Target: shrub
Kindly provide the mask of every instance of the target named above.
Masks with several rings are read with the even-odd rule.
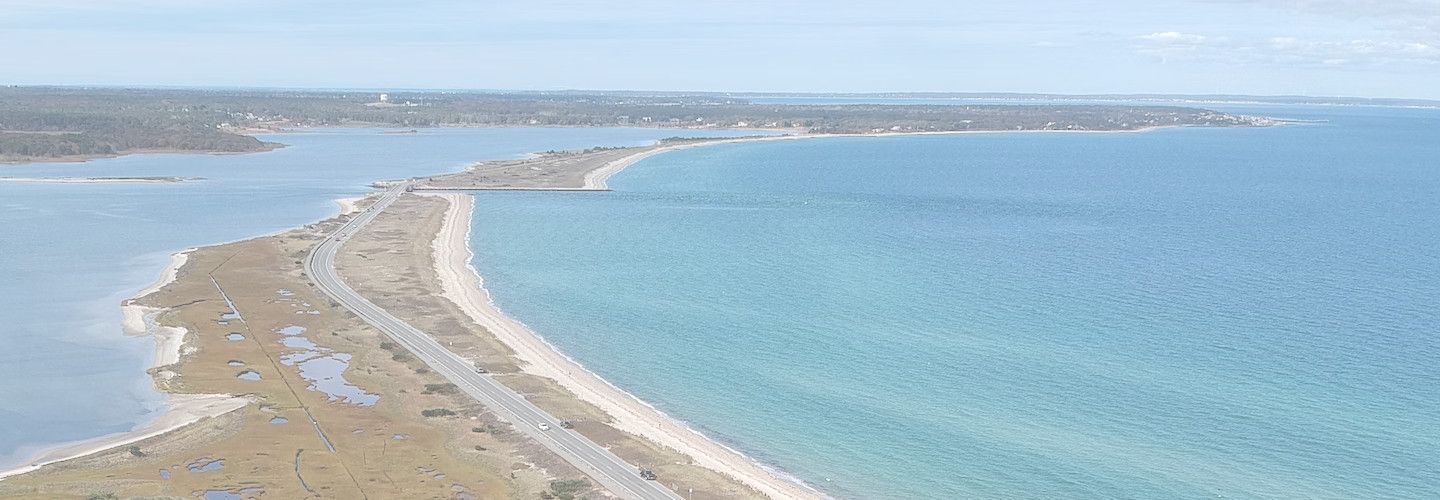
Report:
[[[451,383],[443,383],[439,384],[425,384],[425,389],[421,394],[454,394],[458,391],[458,387]]]
[[[553,492],[554,496],[563,500],[570,500],[590,490],[591,486],[587,479],[562,480],[552,481],[550,484],[551,492]]]
[[[446,408],[436,408],[432,409],[427,409],[422,411],[422,416],[427,417],[437,417],[450,416],[455,415],[455,412]]]

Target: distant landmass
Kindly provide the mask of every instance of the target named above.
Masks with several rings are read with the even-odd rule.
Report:
[[[1067,96],[1076,103],[998,104],[778,104],[752,101],[761,97],[791,94],[745,94],[645,92],[484,92],[418,91],[392,92],[85,88],[71,87],[0,87],[0,161],[66,161],[143,152],[193,152],[238,153],[266,151],[282,146],[246,135],[300,127],[378,126],[383,127],[545,126],[594,127],[603,126],[766,129],[798,134],[849,134],[1019,130],[1117,131],[1172,126],[1266,126],[1276,122],[1265,118],[1242,116],[1192,107],[1161,105],[1103,105],[1083,102],[1087,96]],[[905,94],[822,94],[830,97],[1001,96],[1018,100],[1033,94]],[[1139,98],[1143,96],[1104,96],[1108,99]]]
[[[108,176],[86,177],[22,177],[0,176],[0,182],[46,183],[51,184],[166,184],[199,181],[205,179],[201,177],[167,176]]]

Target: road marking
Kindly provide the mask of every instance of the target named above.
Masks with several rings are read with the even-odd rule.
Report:
[[[622,498],[657,499],[677,499],[681,497],[659,483],[640,478],[634,467],[580,434],[568,431],[556,433],[542,431],[527,422],[534,421],[544,422],[557,420],[512,390],[492,378],[476,374],[471,364],[447,349],[432,337],[386,311],[346,285],[335,269],[334,261],[342,243],[374,218],[400,196],[408,182],[388,189],[370,208],[349,220],[317,244],[305,261],[306,273],[322,292],[366,322],[408,349],[438,373],[457,385],[466,388],[466,392],[525,434],[550,449]]]

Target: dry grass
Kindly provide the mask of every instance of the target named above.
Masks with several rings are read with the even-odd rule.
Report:
[[[584,152],[574,151],[549,153],[522,160],[502,160],[477,163],[464,172],[422,179],[421,185],[450,188],[485,189],[527,188],[536,189],[579,188],[584,185],[584,178],[587,173],[613,161],[656,148],[656,146],[608,149]]]
[[[391,353],[379,348],[381,336],[343,311],[335,309],[303,278],[299,262],[314,240],[314,229],[196,250],[175,282],[141,302],[171,308],[160,321],[190,329],[182,362],[164,369],[176,375],[158,374],[163,386],[171,392],[248,394],[256,401],[241,410],[138,443],[143,456],[135,456],[125,447],[54,465],[0,483],[0,496],[22,498],[64,498],[111,492],[119,496],[190,498],[196,491],[218,490],[262,492],[266,498],[344,497],[355,498],[536,498],[558,475],[526,463],[532,450],[475,404],[442,394],[422,394],[425,385],[446,382],[433,374],[417,372],[418,365],[394,360]],[[381,398],[373,408],[330,401],[325,394],[310,389],[295,367],[281,363],[280,357],[295,350],[281,345],[276,329],[291,325],[305,326],[307,337],[321,347],[354,355],[346,379]],[[229,310],[210,279],[213,275],[247,320],[220,324],[219,317]],[[222,469],[206,472],[188,472],[186,465],[202,458],[224,459]],[[418,408],[450,407],[461,415],[430,420],[419,415]],[[236,379],[236,373],[247,368],[262,374],[259,382]],[[499,432],[473,433],[476,425],[493,425]],[[234,342],[224,338],[230,331],[243,333],[246,340]],[[336,450],[330,451],[315,428],[322,429]],[[271,424],[275,416],[287,418],[288,424]],[[245,367],[229,366],[231,359],[245,362]],[[295,292],[288,298],[276,293],[283,289]],[[160,469],[168,469],[171,478],[162,479]],[[320,314],[296,314],[311,309]],[[576,475],[565,469],[563,478]]]
[[[538,498],[554,481],[584,478],[578,470],[511,428],[462,393],[433,389],[447,383],[401,349],[320,294],[303,274],[301,261],[319,236],[339,223],[334,219],[283,234],[195,250],[173,283],[139,302],[169,309],[159,321],[190,330],[180,363],[155,370],[157,384],[169,392],[246,394],[255,401],[243,409],[140,442],[138,457],[126,446],[50,466],[0,482],[0,496],[7,498],[80,498],[109,493],[122,497],[190,498],[206,490],[242,491],[268,498]],[[435,197],[404,196],[347,244],[338,260],[343,275],[360,293],[427,332],[459,354],[481,362],[502,381],[557,417],[575,421],[575,429],[630,462],[652,466],[665,484],[699,499],[757,498],[761,495],[731,479],[691,464],[687,457],[606,425],[607,416],[548,379],[521,373],[511,351],[440,295],[429,247],[441,224],[446,202]],[[372,408],[331,401],[280,359],[299,350],[282,346],[277,329],[292,325],[306,327],[305,336],[322,348],[353,355],[345,379],[380,398]],[[223,289],[246,320],[222,323],[219,318],[229,310],[215,284]],[[202,459],[224,459],[222,469],[191,473],[186,466]],[[454,416],[424,418],[421,409],[447,408]],[[255,370],[262,378],[251,382],[235,377],[241,370]],[[241,342],[225,339],[233,331],[246,336]],[[289,423],[271,424],[278,415]],[[335,447],[331,452],[320,433]]]
[[[436,339],[461,356],[480,362],[499,380],[557,418],[576,422],[575,430],[606,447],[630,463],[645,464],[655,469],[663,483],[682,493],[694,488],[694,498],[760,498],[760,494],[736,481],[710,470],[693,465],[687,456],[611,427],[608,416],[596,407],[582,401],[552,380],[520,372],[512,351],[482,327],[476,325],[455,305],[439,294],[440,285],[434,269],[431,244],[442,223],[447,202],[440,198],[408,195],[400,198],[363,231],[352,238],[337,259],[337,266],[348,283],[363,295],[421,330],[432,333]]]

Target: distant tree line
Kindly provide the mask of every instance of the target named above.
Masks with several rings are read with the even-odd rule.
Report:
[[[390,93],[382,104],[377,93],[251,90],[241,91],[0,87],[0,159],[103,155],[150,149],[229,152],[261,151],[273,146],[231,130],[256,127],[396,126],[401,127],[478,126],[606,126],[752,128],[797,130],[820,133],[853,133],[988,130],[1126,130],[1169,125],[1242,126],[1264,124],[1254,119],[1194,108],[1162,106],[1063,105],[794,105],[762,104],[716,95],[613,93],[537,93],[430,92]]]

